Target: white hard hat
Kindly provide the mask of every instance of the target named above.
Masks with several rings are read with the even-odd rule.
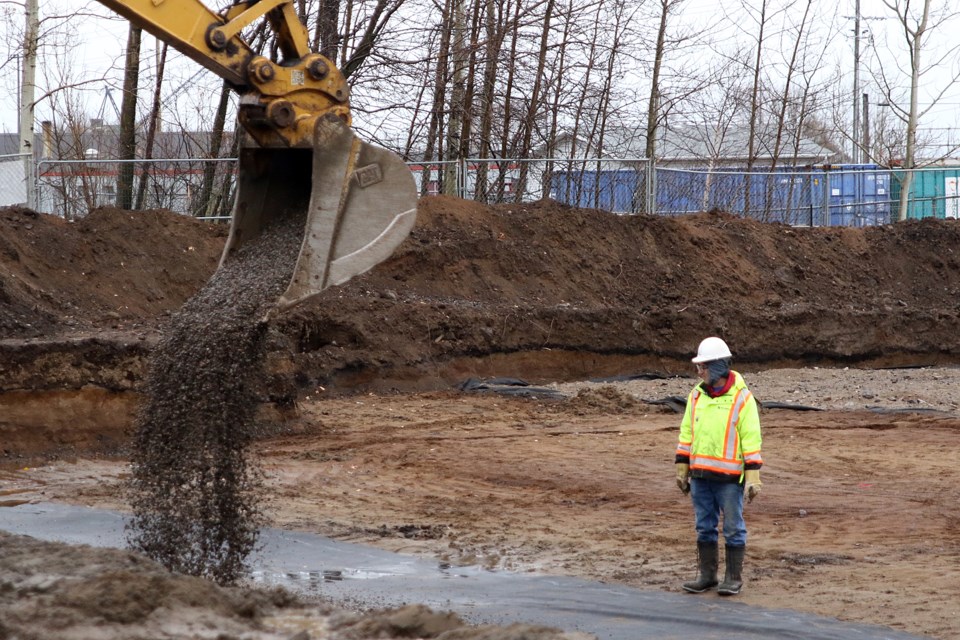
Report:
[[[720,337],[708,337],[701,341],[698,349],[697,356],[691,360],[695,363],[701,363],[733,357],[726,343]]]

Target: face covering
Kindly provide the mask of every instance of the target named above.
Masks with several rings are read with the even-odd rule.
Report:
[[[729,375],[731,363],[729,359],[721,359],[705,363],[707,376],[705,381],[711,386],[716,386],[721,379]]]

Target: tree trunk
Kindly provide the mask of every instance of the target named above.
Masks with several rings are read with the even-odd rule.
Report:
[[[602,22],[600,12],[602,5],[597,4],[597,14],[592,24],[592,33],[586,58],[586,65],[582,73],[582,84],[580,93],[576,102],[577,106],[574,113],[569,156],[571,162],[568,167],[568,189],[570,184],[574,166],[573,161],[580,152],[585,160],[590,151],[590,136],[583,135],[582,130],[588,103],[588,97],[591,93],[591,83],[598,56],[597,52]],[[573,195],[573,202],[581,203],[586,166],[586,162],[580,162],[577,177],[572,183],[576,185]],[[587,137],[586,141],[580,138]]]
[[[543,172],[542,189],[541,197],[545,198],[549,196],[552,191],[552,182],[554,170],[554,164],[553,160],[556,153],[556,145],[560,122],[560,102],[566,86],[564,82],[566,75],[566,59],[567,47],[561,47],[554,75],[555,81],[550,118],[550,123],[545,154],[548,160]],[[572,0],[568,0],[561,42],[567,43],[569,39],[573,13]]]
[[[129,29],[126,53],[124,85],[121,107],[118,157],[122,161],[118,172],[116,202],[117,207],[123,209],[131,209],[133,202],[134,161],[136,154],[136,113],[139,72],[141,29],[132,25]]]
[[[451,46],[451,55],[453,66],[452,84],[448,114],[446,138],[446,153],[444,169],[443,191],[444,195],[461,196],[458,178],[461,159],[461,137],[463,122],[466,76],[466,69],[468,62],[465,41],[467,27],[463,2],[466,0],[453,0],[451,16],[452,37]]]
[[[165,63],[168,46],[165,42],[161,49],[158,65],[152,105],[143,157],[146,161],[153,157],[153,148],[157,129],[160,121],[161,89],[164,76]],[[139,210],[143,208],[150,170],[150,163],[142,163],[141,178],[138,188],[135,208]]]
[[[777,119],[777,127],[772,152],[772,157],[766,182],[766,198],[763,217],[764,221],[769,221],[771,217],[773,195],[777,181],[775,173],[780,157],[788,108],[790,102],[793,79],[799,60],[799,52],[812,7],[812,0],[807,0],[806,7],[796,35],[780,101],[780,107]],[[792,195],[792,179],[790,190]],[[783,215],[789,212],[784,210]],[[785,203],[789,206],[789,200]]]
[[[20,153],[24,154],[23,163],[26,186],[25,193],[27,208],[37,209],[36,182],[34,178],[35,158],[43,156],[36,153],[34,147],[34,120],[36,81],[36,72],[39,25],[38,0],[27,0],[25,4],[26,19],[22,55],[23,62],[19,121]]]
[[[904,177],[901,187],[898,217],[899,221],[906,220],[908,216],[908,205],[914,177],[916,146],[916,136],[918,125],[918,106],[919,80],[921,65],[922,40],[927,28],[931,0],[924,0],[922,17],[912,35],[910,106],[907,123],[906,142],[906,152],[903,165]]]
[[[339,11],[340,4],[339,0],[320,0],[317,12],[317,19],[313,41],[313,50],[328,58],[332,63],[337,64],[337,59],[338,48],[340,44],[338,27]]]
[[[651,78],[651,87],[648,101],[646,135],[645,157],[650,161],[654,159],[656,151],[656,138],[658,126],[658,116],[660,89],[660,76],[663,59],[666,33],[668,12],[670,0],[661,0],[661,12],[654,57],[654,61]]]
[[[220,154],[231,90],[228,84],[224,81],[211,135],[208,156],[210,160],[204,167],[203,178],[200,192],[194,203],[193,210],[194,216],[211,216],[215,208],[215,204],[212,200],[212,193],[216,175],[219,164],[215,160],[219,158]]]
[[[502,28],[502,13],[498,16],[494,9],[501,5],[488,0],[485,4],[485,29],[486,43],[482,93],[479,107],[481,116],[479,139],[479,153],[487,158],[493,158],[495,154],[492,139],[495,93],[498,68],[497,63],[497,53],[502,45],[504,32]],[[486,201],[490,201],[488,182],[488,167],[485,165],[478,167],[476,179],[476,189],[478,194],[482,192]]]
[[[757,46],[753,70],[753,82],[751,92],[748,141],[748,148],[745,177],[744,206],[743,214],[748,217],[751,207],[751,196],[752,186],[751,173],[754,167],[756,159],[756,135],[759,117],[760,97],[760,74],[763,59],[762,55],[766,23],[767,0],[760,0],[760,12],[759,33],[757,39]]]
[[[437,59],[437,65],[434,77],[434,97],[428,134],[421,180],[421,195],[427,195],[433,172],[430,162],[443,157],[443,148],[436,149],[440,134],[444,127],[444,107],[445,103],[448,62],[450,50],[450,16],[452,12],[452,0],[445,0],[444,9],[444,14],[441,21],[441,34]],[[442,174],[438,166],[437,179],[440,180]]]
[[[554,0],[548,0],[543,21],[543,29],[541,37],[537,63],[536,73],[527,111],[523,124],[524,130],[519,156],[525,159],[531,157],[532,136],[540,106],[540,96],[548,49],[548,45],[555,2]],[[521,202],[525,192],[529,163],[521,162],[515,194],[516,201]]]
[[[474,2],[470,24],[470,40],[468,48],[467,67],[467,75],[463,100],[462,121],[461,125],[459,157],[465,160],[471,156],[471,147],[474,118],[473,103],[476,90],[476,80],[477,56],[481,15],[481,1]],[[483,197],[474,186],[473,196],[474,200]]]
[[[509,59],[511,62],[508,66],[503,101],[503,117],[501,147],[499,156],[501,161],[498,168],[498,174],[495,191],[497,201],[502,201],[504,192],[507,167],[502,160],[514,156],[515,149],[511,145],[510,140],[511,136],[510,131],[512,123],[512,107],[513,93],[516,70],[516,64],[512,62],[517,59],[517,49],[519,38],[517,26],[520,20],[521,0],[515,0],[514,11],[512,22],[511,38]]]
[[[236,181],[233,179],[232,172],[226,171],[223,175],[220,189],[213,197],[208,209],[209,213],[218,217],[230,217],[232,206],[234,199],[234,193],[237,188]],[[241,138],[240,132],[233,136],[230,153],[231,157],[238,158]]]

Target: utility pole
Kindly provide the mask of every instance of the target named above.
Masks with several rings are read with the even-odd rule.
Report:
[[[863,93],[863,133],[862,137],[863,143],[864,162],[872,162],[871,151],[871,138],[869,114],[869,97],[867,93]]]
[[[35,84],[39,23],[38,0],[26,0],[25,5],[26,20],[23,47],[23,64],[20,103],[19,135],[20,139],[20,153],[25,154],[23,160],[26,189],[26,206],[31,209],[37,209],[36,188],[34,177],[34,132]]]
[[[845,19],[854,19],[854,63],[852,130],[850,134],[851,143],[851,162],[856,163],[866,162],[868,150],[860,145],[861,136],[860,113],[860,106],[859,101],[861,93],[860,86],[860,65],[861,53],[860,49],[861,31],[861,25],[863,21],[888,19],[884,17],[865,17],[861,15],[861,0],[855,0],[855,16],[844,16]]]
[[[851,159],[854,164],[860,164],[859,129],[859,99],[860,95],[859,78],[860,54],[860,27],[861,17],[860,0],[855,0],[854,33],[854,68],[853,91],[853,117],[851,137],[852,143],[852,150]]]

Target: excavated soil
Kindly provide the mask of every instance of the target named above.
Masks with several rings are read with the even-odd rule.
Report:
[[[759,399],[764,403],[764,492],[746,511],[750,537],[743,603],[800,610],[947,639],[960,637],[960,541],[955,511],[960,475],[949,453],[957,446],[960,412],[960,223],[928,220],[867,229],[809,229],[757,223],[718,213],[671,218],[615,215],[548,202],[494,207],[439,197],[422,200],[416,229],[390,260],[360,277],[276,318],[268,340],[268,380],[259,391],[262,417],[275,427],[256,444],[271,499],[268,510],[275,524],[442,558],[446,562],[574,575],[672,592],[694,571],[692,510],[673,485],[672,455],[679,417],[671,411],[692,383],[688,359],[702,336],[722,334]],[[0,447],[3,451],[2,504],[51,499],[124,509],[121,486],[128,473],[126,449],[148,357],[171,314],[210,277],[225,239],[223,229],[165,212],[97,211],[75,224],[21,209],[0,209]],[[38,591],[31,583],[0,592],[41,635],[59,620],[51,607],[79,597],[54,581]],[[159,578],[140,561],[115,567],[128,583],[148,585]],[[117,637],[164,637],[143,614]],[[493,376],[522,378],[538,388],[475,384]],[[101,579],[78,569],[62,579],[92,585]],[[187,608],[173,601],[168,610],[187,626]],[[69,565],[103,562],[90,550]],[[77,624],[98,624],[95,604]],[[22,552],[35,559],[48,552],[30,547]],[[28,543],[4,540],[5,551]]]

